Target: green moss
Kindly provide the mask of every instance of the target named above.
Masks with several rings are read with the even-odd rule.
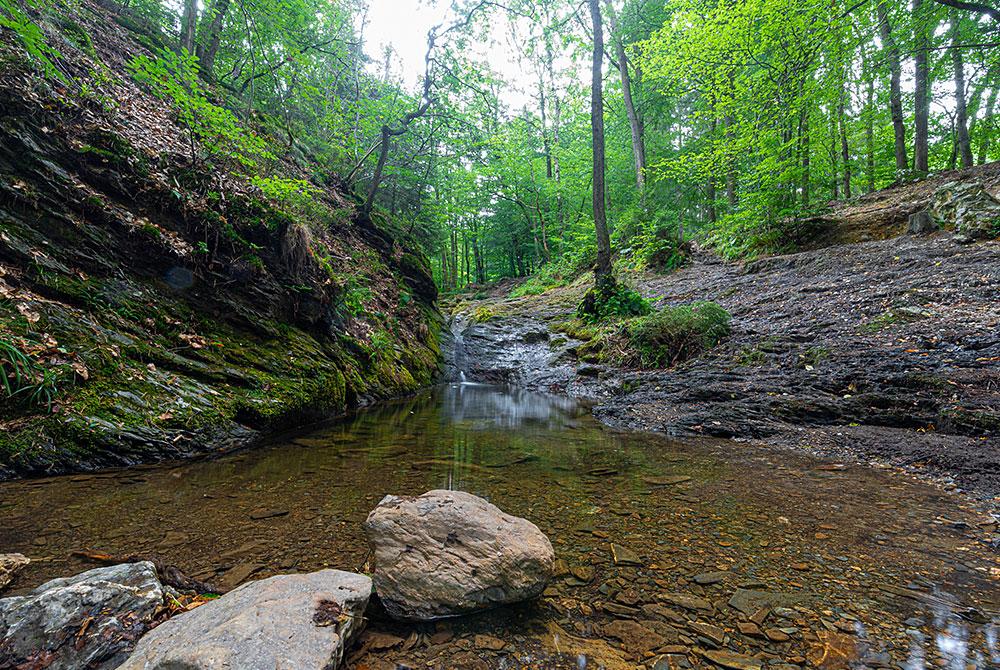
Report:
[[[475,309],[472,315],[472,321],[475,323],[485,323],[491,321],[497,316],[494,310],[487,306],[482,306]]]

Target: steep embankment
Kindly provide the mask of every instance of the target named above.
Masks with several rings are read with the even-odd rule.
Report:
[[[38,75],[8,31],[0,42],[0,364],[16,396],[0,403],[0,478],[29,473],[60,472],[208,452],[249,443],[265,432],[332,415],[371,398],[396,395],[430,383],[438,363],[436,292],[425,260],[385,231],[387,224],[360,219],[350,198],[329,178],[300,209],[285,207],[249,184],[246,168],[192,157],[190,141],[169,107],[124,75],[129,55],[145,51],[132,34],[101,8],[86,2],[56,25],[43,24],[50,43],[60,51],[65,83]],[[267,163],[268,174],[299,179],[301,168],[273,159]]]
[[[873,459],[953,477],[960,486],[991,497],[1000,494],[1000,284],[1000,243],[959,244],[949,232],[926,237],[908,237],[837,246],[735,265],[704,255],[673,275],[637,277],[638,288],[661,307],[711,299],[733,314],[733,335],[705,355],[667,370],[622,369],[608,363],[615,338],[587,340],[587,329],[565,325],[588,280],[539,296],[511,299],[496,296],[462,305],[458,312],[484,320],[463,328],[468,375],[474,379],[509,379],[545,390],[597,397],[596,415],[607,424],[685,436],[709,435],[802,448],[832,456]],[[513,324],[514,338],[504,337],[505,324]],[[566,330],[584,340],[566,339]]]

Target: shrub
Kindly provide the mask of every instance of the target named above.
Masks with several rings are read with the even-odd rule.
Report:
[[[714,346],[730,333],[730,314],[717,304],[710,302],[696,302],[689,305],[669,307],[638,320],[628,328],[629,341],[636,350],[643,365],[654,367],[666,367],[690,358]]]
[[[594,322],[619,317],[627,318],[649,314],[652,308],[649,302],[633,289],[615,281],[608,281],[603,287],[590,289],[577,309],[577,316],[583,320]]]

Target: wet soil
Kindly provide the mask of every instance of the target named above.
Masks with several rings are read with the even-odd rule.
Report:
[[[0,546],[34,559],[14,587],[19,590],[94,566],[73,551],[156,557],[196,577],[226,586],[272,574],[332,567],[354,570],[364,567],[367,553],[360,522],[385,493],[412,494],[447,486],[483,495],[509,512],[532,519],[552,539],[557,555],[557,577],[539,601],[437,624],[399,625],[374,617],[347,665],[354,670],[392,668],[771,668],[922,667],[985,668],[999,663],[1000,561],[990,545],[997,536],[997,522],[941,489],[899,472],[842,464],[721,439],[672,440],[655,434],[614,431],[598,424],[587,407],[569,399],[506,388],[457,383],[363,412],[356,417],[264,449],[206,461],[1,484]]]
[[[728,340],[704,356],[667,370],[622,369],[579,360],[577,343],[547,329],[570,316],[587,285],[585,281],[538,296],[510,299],[500,292],[462,306],[459,316],[469,379],[510,380],[535,389],[600,399],[594,411],[600,420],[614,427],[655,431],[677,436],[709,435],[746,443],[789,446],[823,456],[883,462],[922,472],[988,500],[1000,492],[1000,242],[958,245],[947,232],[927,238],[906,237],[839,246],[734,265],[703,255],[675,274],[638,277],[638,288],[660,306],[712,299],[733,315],[733,333]],[[484,324],[460,321],[482,307],[498,316]]]

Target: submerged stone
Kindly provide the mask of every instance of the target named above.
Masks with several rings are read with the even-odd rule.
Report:
[[[143,637],[133,654],[118,670],[230,670],[273,670],[277,668],[300,668],[333,669],[340,665],[347,645],[363,627],[363,615],[371,593],[372,582],[367,576],[335,570],[324,570],[310,574],[278,576],[246,584],[216,600],[168,620]]]
[[[413,498],[386,496],[370,514],[363,527],[374,552],[374,586],[379,597],[390,616],[403,620],[429,620],[466,613],[533,598],[544,590],[553,573],[554,553],[548,538],[529,520],[508,515],[482,498],[460,491],[435,490]]]
[[[7,554],[0,554],[0,592],[13,581],[19,571],[30,563],[30,559],[19,553],[11,553]]]

